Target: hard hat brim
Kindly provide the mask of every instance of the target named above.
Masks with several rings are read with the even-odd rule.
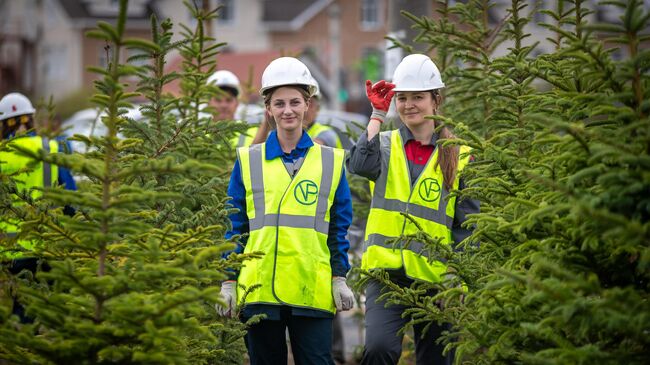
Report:
[[[0,114],[0,120],[4,120],[18,116],[25,115],[29,115],[34,114],[36,110],[32,108],[25,111],[15,112],[4,114]]]
[[[392,91],[397,92],[414,92],[431,91],[441,89],[445,87],[444,83],[442,86],[435,88],[411,88],[407,87],[401,88],[396,87],[392,89]]]
[[[292,86],[305,87],[307,90],[310,96],[314,96],[315,88],[313,85],[304,84],[290,83],[279,83],[281,84],[276,84],[271,86],[263,87],[260,90],[260,95],[264,96],[266,91],[280,87],[285,86]]]

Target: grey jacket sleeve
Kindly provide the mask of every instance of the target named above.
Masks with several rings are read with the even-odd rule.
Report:
[[[473,227],[464,228],[460,226],[467,220],[467,215],[481,212],[480,211],[480,204],[478,200],[468,198],[456,199],[455,213],[452,228],[452,238],[453,236],[455,250],[460,250],[459,243],[471,235]],[[465,188],[464,180],[461,178],[459,181],[459,191]]]
[[[375,181],[379,176],[381,172],[381,155],[380,150],[379,133],[372,140],[368,141],[367,136],[367,132],[364,132],[359,138],[358,142],[351,148],[349,156],[347,160],[347,168],[350,173],[357,174],[370,180]]]
[[[337,141],[338,137],[335,131],[333,130],[327,130],[322,132],[314,138],[319,139],[327,146],[333,148],[337,148]]]

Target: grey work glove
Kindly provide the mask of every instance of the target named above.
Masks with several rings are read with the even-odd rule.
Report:
[[[218,314],[225,317],[236,317],[236,310],[237,298],[236,293],[237,281],[226,281],[222,283],[220,295],[221,295],[221,300],[224,302],[225,306],[220,303],[215,303],[215,308]]]
[[[332,292],[336,308],[339,311],[345,311],[350,310],[353,306],[354,295],[350,288],[347,285],[345,277],[333,277],[332,282]]]

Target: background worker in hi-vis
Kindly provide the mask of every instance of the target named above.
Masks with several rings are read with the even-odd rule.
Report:
[[[434,283],[443,282],[449,269],[442,261],[429,262],[425,255],[420,255],[423,249],[422,242],[412,242],[406,247],[393,245],[390,240],[400,236],[418,232],[418,227],[399,213],[406,212],[430,235],[441,239],[444,244],[456,245],[470,235],[470,231],[461,227],[467,214],[479,212],[478,202],[469,199],[459,200],[448,196],[451,190],[464,188],[464,182],[457,176],[471,158],[466,147],[435,145],[438,138],[455,138],[446,127],[436,133],[436,121],[424,117],[436,114],[441,104],[440,90],[445,86],[438,69],[427,55],[414,54],[405,57],[395,70],[392,83],[380,81],[373,85],[370,81],[366,81],[367,95],[374,109],[367,128],[351,151],[348,166],[350,172],[366,177],[375,182],[375,186],[365,234],[364,251],[362,258],[362,269],[368,270],[385,269],[394,283],[406,287],[416,280]],[[385,302],[377,300],[383,287],[379,282],[371,281],[366,288],[366,313],[365,317],[366,341],[361,364],[397,364],[402,351],[402,337],[396,334],[410,319],[400,317],[406,308],[398,305],[385,307]],[[428,323],[414,325],[414,336],[417,364],[445,364],[451,362],[451,356],[443,356],[443,345],[435,342],[445,327],[433,322],[423,338],[421,333]],[[380,133],[380,127],[384,120],[393,96],[396,100],[396,108],[403,124],[399,129]]]
[[[69,148],[65,141],[59,141],[40,136],[34,131],[34,118],[35,109],[27,97],[19,93],[9,93],[0,100],[0,130],[3,140],[8,140],[8,148],[0,152],[0,172],[5,176],[11,176],[15,184],[16,193],[12,195],[12,200],[9,207],[3,207],[10,211],[12,206],[18,206],[24,204],[15,194],[28,192],[30,199],[37,199],[43,194],[41,189],[61,185],[70,190],[76,190],[76,185],[71,174],[67,169],[47,163],[35,161],[31,158],[17,152],[17,148],[27,149],[34,152],[41,151],[48,153],[66,152],[66,147]],[[43,270],[47,270],[48,266],[38,256],[36,252],[43,243],[34,239],[24,237],[25,232],[21,231],[21,220],[4,215],[0,220],[0,265],[7,268],[10,274],[16,275],[25,270],[36,273],[41,261]],[[22,322],[28,322],[32,320],[25,316],[24,308],[13,295],[12,313],[18,316]],[[70,207],[65,206],[64,214],[73,215],[75,211]],[[0,292],[0,297],[9,298],[8,294]],[[3,290],[10,289],[4,285],[0,285]],[[30,166],[27,171],[21,171]]]
[[[311,97],[308,110],[303,121],[303,125],[309,135],[315,143],[335,148],[343,148],[340,138],[334,129],[329,126],[320,123],[316,121],[320,108],[320,104],[322,96],[320,92],[320,88],[317,81],[314,79],[312,81],[316,89],[315,94]]]
[[[236,120],[236,112],[239,105],[239,96],[241,93],[241,86],[239,80],[235,74],[227,70],[220,70],[215,72],[208,78],[207,83],[218,88],[215,92],[209,104],[214,107],[216,111],[215,116],[215,120]],[[232,145],[236,147],[251,146],[254,137],[257,133],[258,127],[254,126],[250,126],[247,132],[235,137],[232,141]]]
[[[264,252],[263,258],[245,261],[235,280],[223,282],[221,290],[222,302],[217,304],[217,311],[224,316],[241,316],[244,320],[256,314],[265,314],[266,318],[249,328],[246,339],[251,364],[286,364],[288,356],[285,335],[288,328],[294,360],[300,364],[334,364],[331,353],[332,319],[336,310],[349,310],[353,303],[353,294],[346,284],[346,275],[349,268],[347,231],[352,219],[352,210],[349,187],[345,178],[344,151],[315,144],[303,129],[302,123],[311,97],[315,90],[309,70],[301,61],[290,57],[281,57],[271,62],[263,72],[261,94],[274,129],[264,143],[239,148],[228,191],[232,205],[240,211],[231,215],[232,228],[225,237],[248,232],[248,237],[235,252]],[[247,287],[262,285],[246,296],[243,310],[236,308],[237,299],[241,298],[242,290],[237,284]]]

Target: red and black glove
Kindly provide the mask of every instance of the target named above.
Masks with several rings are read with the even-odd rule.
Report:
[[[390,106],[391,100],[395,92],[392,90],[396,85],[382,80],[373,85],[370,80],[366,80],[366,91],[368,99],[373,107],[373,111],[370,120],[375,119],[382,123],[384,122],[388,110]]]

